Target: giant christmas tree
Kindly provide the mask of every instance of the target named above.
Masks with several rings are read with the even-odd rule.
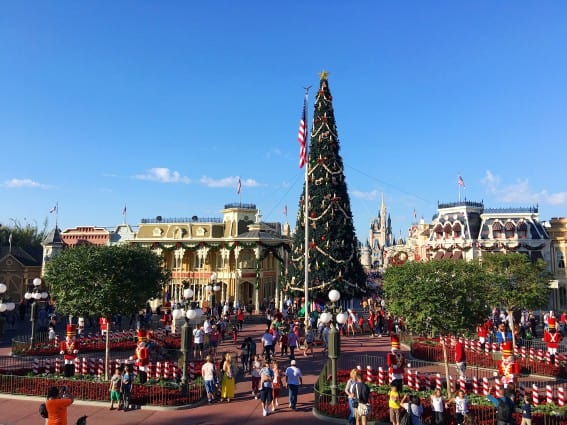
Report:
[[[349,197],[345,180],[343,163],[339,151],[339,144],[335,121],[331,94],[328,84],[328,75],[324,70],[320,75],[320,85],[315,100],[313,123],[307,166],[308,177],[307,182],[309,186],[307,203],[308,227],[309,270],[308,277],[309,298],[325,298],[329,290],[334,289],[340,291],[342,299],[349,299],[361,293],[365,287],[366,276],[360,263],[357,251],[357,241],[355,235]],[[292,288],[298,292],[304,287],[305,275],[305,192],[305,185],[300,200],[293,246],[291,274],[293,278]]]

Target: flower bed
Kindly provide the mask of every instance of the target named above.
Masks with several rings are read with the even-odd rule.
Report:
[[[337,381],[340,382],[336,399],[336,404],[332,402],[330,383],[327,379],[320,388],[315,387],[315,409],[321,414],[327,416],[346,419],[349,414],[348,400],[344,392],[345,384],[349,377],[349,370],[338,370],[337,375]],[[386,385],[380,386],[370,384],[371,392],[370,400],[371,410],[369,420],[380,422],[389,422],[388,392],[390,387]],[[544,401],[540,406],[533,408],[534,413],[532,424],[537,425],[565,424],[567,420],[567,407],[559,407],[553,404],[546,405]],[[495,417],[495,407],[483,396],[468,394],[470,412],[477,424],[486,425],[492,425],[496,422]],[[430,399],[431,392],[427,391],[416,392],[422,401],[424,412],[422,418],[424,424],[433,423],[433,414]],[[448,412],[449,418],[448,425],[454,425],[453,412],[453,406]],[[521,414],[514,414],[515,424],[521,424]],[[406,386],[403,393],[410,392]]]
[[[0,392],[5,393],[45,397],[49,388],[53,386],[66,386],[77,399],[93,401],[109,401],[108,382],[85,380],[77,380],[65,379],[53,376],[49,377],[28,377],[9,375],[0,375]],[[136,405],[179,406],[194,403],[201,400],[204,396],[204,388],[202,384],[202,380],[198,379],[194,383],[190,384],[186,395],[182,395],[179,385],[172,382],[162,382],[158,384],[134,384],[132,391],[132,403]]]
[[[521,374],[535,374],[557,378],[567,378],[567,369],[565,364],[558,361],[553,365],[544,361],[540,361],[527,358],[518,357],[515,362],[519,363]],[[442,347],[438,342],[430,340],[414,340],[411,345],[411,353],[413,357],[423,360],[437,362],[443,362],[443,351]],[[466,350],[467,362],[468,366],[476,366],[494,369],[498,368],[498,359],[491,353],[470,350]],[[454,348],[448,348],[447,353],[449,358],[454,358]]]

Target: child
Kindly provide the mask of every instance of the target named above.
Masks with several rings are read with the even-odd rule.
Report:
[[[236,325],[233,325],[232,328],[233,342],[236,343],[238,338],[238,330]]]
[[[111,378],[109,391],[110,389],[110,410],[114,410],[114,402],[116,401],[120,407],[120,390],[121,386],[122,378],[120,371],[117,367],[113,376]]]
[[[260,355],[256,355],[252,365],[251,372],[251,376],[252,394],[255,400],[259,397],[259,386],[261,377],[260,372],[262,365],[260,359]]]
[[[522,414],[522,418],[521,425],[531,425],[532,423],[532,408],[528,394],[526,394],[521,405]]]
[[[400,401],[400,397],[397,388],[398,387],[394,384],[390,386],[390,390],[388,394],[389,400],[390,422],[394,425],[400,425],[400,410],[401,406]]]

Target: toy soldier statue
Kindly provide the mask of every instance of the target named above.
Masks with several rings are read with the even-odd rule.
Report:
[[[147,332],[143,329],[139,329],[137,334],[138,338],[138,344],[134,355],[129,359],[136,360],[136,366],[137,366],[140,379],[140,383],[143,384],[147,381],[147,370],[149,362],[149,353],[147,344],[146,340]]]
[[[77,356],[78,352],[78,344],[75,339],[76,325],[68,324],[66,327],[66,339],[60,345],[60,354],[64,356],[64,376],[69,377],[73,376],[75,371],[75,360]]]
[[[387,364],[389,369],[389,373],[391,377],[391,385],[396,385],[400,393],[403,385],[403,380],[405,364],[405,357],[400,350],[400,345],[399,336],[394,333],[391,337],[391,352],[387,356]]]

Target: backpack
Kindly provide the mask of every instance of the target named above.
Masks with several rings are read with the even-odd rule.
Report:
[[[498,421],[505,422],[511,422],[513,418],[512,417],[512,407],[510,406],[510,402],[505,398],[501,398],[498,403],[496,417]]]
[[[412,425],[412,422],[410,413],[406,411],[402,416],[400,419],[400,425]]]
[[[44,418],[48,418],[48,412],[45,403],[41,403],[39,407],[39,412],[40,416]]]

